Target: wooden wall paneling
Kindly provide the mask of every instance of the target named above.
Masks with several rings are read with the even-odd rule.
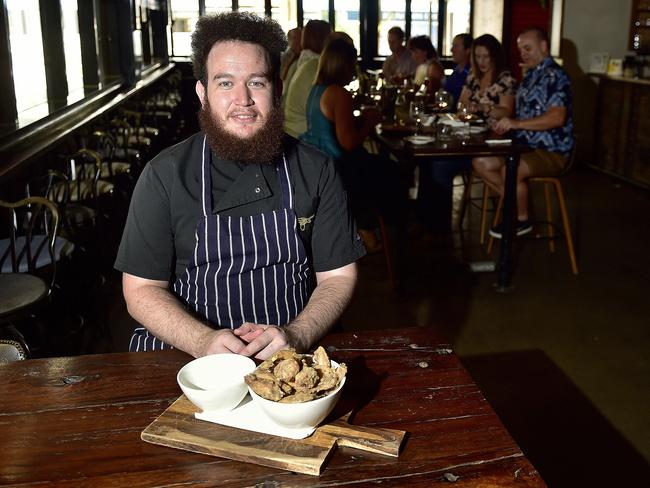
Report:
[[[641,182],[646,185],[650,185],[650,117],[647,116],[650,112],[650,86],[638,85],[633,87],[634,91],[632,107],[632,113],[630,125],[631,142],[630,147],[630,165],[626,173],[631,178]]]

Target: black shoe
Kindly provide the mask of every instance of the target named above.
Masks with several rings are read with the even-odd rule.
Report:
[[[522,221],[518,220],[516,224],[516,228],[515,231],[517,236],[521,236],[526,234],[532,231],[532,226],[529,220]],[[498,239],[502,239],[503,229],[503,223],[499,223],[494,227],[489,230],[489,234],[493,237]]]

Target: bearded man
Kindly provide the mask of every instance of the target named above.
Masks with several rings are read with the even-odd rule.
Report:
[[[333,162],[322,153],[282,133],[280,57],[288,44],[278,23],[246,13],[235,12],[200,18],[192,37],[193,64],[197,93],[202,105],[199,115],[201,132],[165,150],[148,163],[136,185],[115,266],[123,275],[123,290],[129,312],[142,326],[135,329],[128,349],[138,351],[176,347],[196,357],[214,353],[229,352],[264,359],[289,346],[303,352],[313,346],[336,321],[350,300],[356,280],[356,261],[365,251],[347,207],[345,192]]]

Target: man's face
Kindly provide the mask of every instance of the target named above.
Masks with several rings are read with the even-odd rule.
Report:
[[[256,44],[237,41],[225,41],[214,44],[206,61],[206,72],[207,88],[199,81],[196,85],[196,93],[204,106],[204,96],[209,102],[210,113],[215,122],[226,132],[241,139],[251,138],[265,125],[274,106],[274,86],[271,79],[270,69],[263,48]]]
[[[389,48],[392,53],[395,53],[399,52],[403,45],[402,40],[397,34],[389,33],[388,36],[388,42]]]
[[[469,55],[469,49],[465,49],[463,39],[459,37],[457,37],[452,40],[451,52],[453,60],[456,64],[464,66],[467,62]]]
[[[520,35],[517,40],[517,44],[523,64],[526,68],[533,68],[542,62],[548,56],[548,47],[546,41],[541,41],[535,32],[527,32]]]

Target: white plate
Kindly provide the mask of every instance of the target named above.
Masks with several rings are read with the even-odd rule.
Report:
[[[483,133],[483,132],[487,131],[487,127],[481,126],[470,126],[470,133],[475,134]]]
[[[302,439],[307,437],[313,433],[316,428],[291,429],[280,426],[271,421],[252,399],[248,393],[240,404],[232,410],[228,411],[213,411],[195,412],[195,418],[223,425],[256,432],[294,439]]]
[[[421,145],[430,143],[435,141],[435,138],[431,136],[421,136],[415,135],[411,136],[408,136],[403,139],[415,145]]]

